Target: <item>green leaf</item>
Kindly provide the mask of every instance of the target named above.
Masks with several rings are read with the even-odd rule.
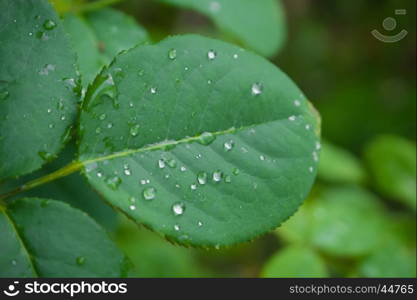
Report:
[[[314,180],[317,164],[318,132],[317,117],[299,89],[281,71],[264,59],[227,43],[192,35],[166,39],[157,45],[137,47],[118,56],[108,69],[101,73],[87,92],[80,119],[80,160],[86,167],[86,174],[91,184],[106,197],[111,204],[119,208],[131,218],[182,244],[202,246],[228,245],[249,240],[274,228],[293,214],[308,193]]]
[[[362,260],[358,267],[358,275],[362,277],[416,277],[416,224],[415,215],[411,218],[404,215],[401,215],[389,218],[386,223],[383,242],[379,248]]]
[[[321,257],[316,252],[310,248],[297,246],[290,246],[279,251],[271,257],[263,268],[261,276],[266,277],[278,278],[287,277],[293,278],[298,277],[328,277],[328,273],[326,269],[325,263]]]
[[[93,30],[97,38],[99,44],[99,48],[107,59],[108,64],[114,57],[114,56],[122,51],[129,49],[136,45],[149,41],[147,33],[143,27],[139,26],[133,18],[119,11],[109,8],[105,8],[89,13],[86,16],[87,21]]]
[[[368,145],[365,151],[365,157],[372,174],[375,184],[379,191],[394,200],[401,202],[415,210],[416,208],[416,144],[400,137],[385,135],[377,138]]]
[[[149,40],[147,32],[131,17],[119,11],[109,8],[105,8],[91,12],[83,16],[78,16],[71,14],[64,15],[64,22],[65,28],[70,35],[74,47],[77,54],[84,87],[91,83],[103,66],[109,63],[113,59],[115,55],[122,51]]]
[[[110,206],[103,202],[101,198],[89,185],[84,177],[78,173],[74,173],[70,175],[53,181],[22,193],[20,193],[13,198],[7,200],[13,200],[24,197],[32,197],[52,199],[63,201],[74,207],[82,210],[97,221],[100,225],[111,231],[115,229],[117,224],[116,212]],[[0,194],[5,193],[32,180],[45,176],[65,166],[75,158],[76,149],[74,143],[69,143],[60,154],[58,158],[52,162],[45,165],[42,169],[13,181],[8,181],[4,184],[0,186]]]
[[[58,201],[36,198],[24,198],[14,202],[6,208],[0,208],[0,233],[2,237],[0,244],[2,250],[0,254],[0,277],[118,277],[126,275],[127,265],[124,257],[102,229],[90,218],[84,213]]]
[[[69,43],[64,33],[63,28],[58,18],[46,0],[2,0],[0,4],[0,59],[1,63],[0,76],[0,180],[8,177],[22,175],[38,169],[47,161],[55,157],[68,137],[69,129],[76,116],[76,102],[78,97],[74,91],[77,87],[76,75],[74,67],[75,57],[69,49]]]
[[[346,150],[338,147],[327,142],[323,142],[318,173],[318,177],[324,180],[329,182],[342,183],[363,183],[366,177],[366,173],[362,167],[360,161],[352,154]]]
[[[385,211],[383,209],[377,198],[365,190],[358,187],[341,187],[339,188],[333,188],[323,191],[320,196],[305,204],[298,213],[278,230],[279,235],[291,242],[301,242],[317,248],[328,254],[335,256],[358,256],[367,254],[378,248],[382,240],[386,221]]]
[[[99,50],[97,37],[94,32],[85,19],[71,14],[66,14],[63,20],[63,23],[67,32],[68,32],[74,49],[77,54],[77,61],[82,77],[82,86],[87,87],[89,83],[91,83],[107,60]]]
[[[203,270],[193,251],[194,249],[179,247],[169,243],[152,233],[145,230],[138,230],[137,225],[127,219],[119,229],[117,233],[117,244],[126,254],[134,265],[134,267],[131,272],[132,277],[158,278],[165,277],[201,277],[207,274],[207,270]]]
[[[285,17],[281,2],[276,0],[218,0],[214,1],[210,0],[160,0],[158,1],[194,10],[210,18],[220,30],[239,40],[244,46],[254,50],[260,54],[268,57],[275,55],[283,45],[286,35]]]

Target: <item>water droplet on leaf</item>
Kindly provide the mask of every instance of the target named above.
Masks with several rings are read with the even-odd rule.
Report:
[[[152,187],[149,187],[144,189],[142,194],[144,199],[147,200],[153,200],[156,196],[156,189]]]
[[[86,257],[79,256],[81,257],[77,257],[76,260],[76,264],[80,266],[85,264],[86,259],[84,258]]]
[[[176,216],[182,215],[184,213],[185,209],[185,204],[181,203],[176,203],[172,206],[172,210]]]
[[[223,174],[220,170],[218,170],[214,172],[212,177],[213,179],[213,181],[218,182],[220,182],[222,178]]]
[[[252,94],[253,95],[257,96],[258,95],[262,94],[263,90],[263,85],[259,83],[254,83],[251,88]]]
[[[198,138],[198,142],[203,145],[208,145],[212,143],[216,138],[212,133],[208,132],[203,132]]]
[[[207,180],[207,176],[208,177],[206,172],[199,172],[197,175],[197,180],[200,185],[202,185],[206,184]]]
[[[43,25],[43,26],[46,30],[50,30],[54,29],[57,25],[53,20],[46,20]]]
[[[213,60],[217,57],[217,53],[213,50],[209,50],[211,51],[208,51],[207,56],[209,60]]]
[[[168,53],[168,55],[169,59],[174,60],[175,60],[177,56],[177,52],[176,49],[170,49]]]

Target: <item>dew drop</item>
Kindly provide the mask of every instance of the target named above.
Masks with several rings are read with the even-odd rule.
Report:
[[[131,175],[131,171],[128,165],[126,164],[124,165],[124,169],[123,171],[126,176],[130,176]]]
[[[263,85],[260,83],[254,83],[251,88],[252,94],[252,95],[256,96],[262,94],[263,90]]]
[[[294,105],[297,106],[297,107],[301,105],[301,102],[298,100],[294,100]]]
[[[232,174],[236,176],[239,175],[240,171],[239,169],[235,168],[232,170]]]
[[[81,257],[77,257],[76,260],[76,264],[80,266],[85,264],[86,259],[84,258],[86,257],[79,256]]]
[[[113,85],[115,84],[113,78],[111,74],[108,74],[107,78],[105,82],[105,83],[109,85]]]
[[[320,142],[316,142],[315,148],[317,149],[315,150],[320,150],[321,148],[321,143]]]
[[[218,182],[220,182],[223,176],[223,173],[219,170],[218,170],[214,172],[212,177],[213,179],[213,181]]]
[[[116,190],[120,184],[121,184],[122,180],[120,177],[116,176],[115,176],[111,178],[109,178],[106,180],[106,184],[113,190]]]
[[[146,200],[153,200],[156,196],[156,189],[152,187],[148,187],[150,188],[145,188],[142,193],[143,198]]]
[[[208,132],[203,132],[198,138],[198,142],[203,145],[208,145],[212,143],[216,138],[212,133]]]
[[[96,175],[99,179],[100,178],[104,175],[100,172],[97,172]]]
[[[104,113],[100,115],[99,118],[101,120],[105,120],[106,118],[106,114]]]
[[[231,181],[231,176],[230,175],[226,175],[224,179],[225,182],[227,183],[231,183],[232,179]]]
[[[170,49],[168,53],[168,58],[172,60],[175,60],[177,56],[177,52],[176,49]]]
[[[55,66],[51,64],[47,64],[37,73],[40,75],[48,75],[50,71],[55,71]]]
[[[180,230],[180,226],[178,225],[174,225],[174,229],[175,231],[179,231]]]
[[[154,87],[150,88],[151,95],[152,94],[156,94],[157,93],[157,89]]]
[[[131,205],[130,204],[129,209],[133,211],[134,210],[136,210],[136,206],[135,205]]]
[[[265,160],[265,156],[264,155],[260,155],[260,157],[259,157],[261,161],[264,161]]]
[[[64,106],[63,99],[60,99],[57,103],[57,109],[59,110],[63,110],[64,108]]]
[[[200,221],[199,220],[197,224],[199,227],[203,226],[203,223]]]
[[[167,161],[168,166],[171,168],[176,168],[177,164],[177,162],[173,159],[171,159]]]
[[[309,172],[312,173],[313,173],[314,169],[311,165],[309,168]]]
[[[234,59],[238,59],[239,55],[238,57],[238,54],[234,54],[233,57]]]
[[[206,172],[199,172],[197,175],[197,180],[200,185],[202,185],[206,184],[208,176]]]
[[[224,147],[225,151],[229,151],[233,149],[234,143],[231,139],[230,141],[226,141],[224,144]]]
[[[111,122],[107,124],[107,128],[110,129],[114,126],[113,125]]]
[[[181,172],[184,172],[188,169],[184,166],[181,166],[180,168]]]
[[[13,266],[16,266],[17,264],[16,260],[12,260],[11,262]]]
[[[311,125],[307,124],[306,126],[305,124],[305,129],[308,130],[312,129],[311,128]]]
[[[176,203],[172,206],[172,210],[176,216],[182,215],[184,213],[185,209],[185,204],[181,203]]]
[[[161,160],[158,160],[158,164],[159,168],[163,169],[164,167],[165,169],[165,161],[163,159],[159,159]]]
[[[197,189],[197,185],[195,184],[191,184],[190,186],[191,190],[196,190]]]
[[[131,136],[136,137],[139,133],[139,131],[140,125],[137,124],[133,126],[129,129],[131,130],[129,131]]]
[[[46,151],[39,151],[38,154],[43,160],[48,161],[52,160],[55,156],[51,153]]]
[[[43,26],[46,30],[50,30],[54,29],[57,25],[56,24],[53,20],[46,20],[43,25]]]
[[[1,91],[0,92],[0,100],[4,100],[8,98],[9,96],[9,92],[5,90]]]
[[[289,119],[287,120],[291,121],[295,121],[296,120],[296,116],[293,115],[287,118]]]
[[[217,57],[217,53],[213,50],[209,50],[211,51],[208,51],[207,56],[209,60],[213,60]]]
[[[55,127],[53,123],[50,123],[48,126],[48,128],[53,129]]]

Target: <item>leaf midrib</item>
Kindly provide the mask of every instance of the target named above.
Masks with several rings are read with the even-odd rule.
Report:
[[[0,210],[4,215],[6,219],[10,224],[18,240],[21,245],[22,249],[23,249],[28,261],[29,261],[33,274],[34,274],[39,277],[39,272],[37,271],[33,261],[26,245],[22,237],[21,237],[16,225],[13,220],[9,215],[6,210]]]
[[[164,148],[172,146],[176,146],[182,144],[194,142],[198,142],[202,135],[202,134],[195,136],[191,137],[187,137],[177,140],[170,140],[159,142],[152,144],[136,149],[129,149],[122,151],[116,152],[109,155],[99,157],[91,159],[83,160],[81,159],[76,163],[84,166],[95,163],[107,160],[128,156],[133,154],[146,152],[151,151],[163,150]],[[247,126],[243,126],[238,128],[232,127],[228,129],[212,132],[203,132],[211,134],[215,137],[227,134],[233,134],[253,127],[287,120],[287,117],[282,119],[278,119],[258,124],[254,124]],[[302,115],[300,114],[295,117],[301,117]],[[81,154],[78,158],[82,158]]]

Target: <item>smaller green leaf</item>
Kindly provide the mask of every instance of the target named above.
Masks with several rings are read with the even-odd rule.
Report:
[[[369,277],[416,277],[416,223],[415,216],[411,217],[402,214],[400,215],[391,216],[387,221],[384,232],[383,242],[380,247],[368,256],[359,264],[358,271],[358,276]]]
[[[281,2],[276,0],[219,0],[215,1],[211,0],[160,0],[158,1],[181,7],[194,10],[210,18],[221,31],[239,40],[242,44],[264,56],[273,56],[283,45],[286,35],[285,17]]]
[[[352,154],[346,150],[324,141],[322,144],[322,149],[320,157],[320,163],[318,173],[319,178],[329,182],[342,183],[361,183],[365,181],[366,174],[359,160]]]
[[[99,10],[80,16],[69,13],[64,16],[64,25],[66,30],[69,34],[75,51],[77,52],[79,68],[82,75],[82,84],[85,88],[93,80],[104,65],[109,64],[115,55],[136,45],[148,41],[148,35],[144,28],[139,25],[133,18],[119,11],[109,8],[104,8]]]
[[[15,201],[6,208],[0,209],[0,234],[2,238],[0,242],[0,266],[0,277],[117,277],[126,276],[127,266],[125,258],[119,251],[104,231],[90,218],[84,213],[58,201],[36,198],[24,198]]]
[[[416,211],[416,144],[400,137],[385,135],[377,138],[368,145],[365,151],[365,158],[372,173],[375,185],[379,191],[392,199],[403,203]]]
[[[94,32],[85,19],[72,14],[66,14],[64,17],[63,22],[65,29],[69,35],[74,49],[77,54],[77,57],[79,69],[82,75],[82,85],[85,87],[93,80],[101,68],[107,60],[99,51],[97,38]]]
[[[89,13],[85,16],[89,25],[91,26],[98,40],[98,47],[107,59],[107,64],[114,58],[114,56],[122,51],[127,50],[138,44],[149,41],[148,35],[145,29],[137,24],[137,22],[132,17],[114,9],[108,8],[105,8]]]
[[[288,277],[294,278],[295,277],[327,277],[328,273],[326,269],[325,263],[321,257],[313,250],[307,247],[294,246],[290,246],[279,251],[274,255],[269,260],[263,268],[261,276],[264,277],[271,277],[275,278]]]
[[[134,267],[131,272],[131,276],[136,277],[158,278],[169,277],[200,277],[207,273],[202,269],[194,254],[193,249],[174,246],[165,240],[151,232],[142,228],[138,229],[138,226],[129,220],[124,221],[117,232],[117,244],[126,254],[134,265]]]
[[[285,239],[291,242],[299,242],[313,246],[328,254],[335,256],[357,256],[370,253],[379,246],[383,237],[385,221],[385,213],[377,198],[365,190],[358,187],[343,187],[341,188],[334,188],[323,191],[318,197],[306,203],[298,213],[278,230],[278,234]]]

